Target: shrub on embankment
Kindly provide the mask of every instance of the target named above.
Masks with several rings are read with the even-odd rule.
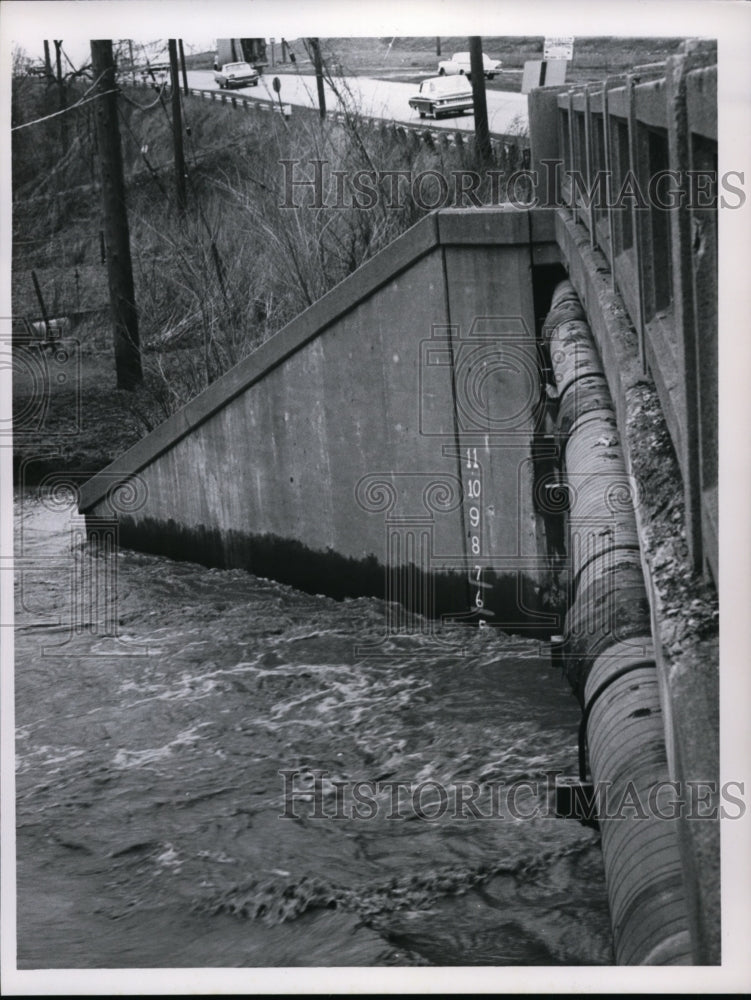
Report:
[[[145,377],[144,389],[128,395],[113,393],[114,361],[109,385],[93,379],[83,396],[102,390],[126,408],[133,438],[149,430],[422,217],[428,209],[416,203],[406,183],[395,200],[388,173],[434,171],[445,176],[474,164],[471,138],[452,146],[444,139],[421,143],[411,132],[367,123],[344,93],[348,109],[345,122],[320,122],[316,113],[295,108],[289,120],[266,111],[234,109],[193,97],[183,99],[188,208],[180,214],[175,200],[170,96],[123,86],[119,106],[132,258]],[[107,312],[107,275],[101,247],[101,210],[92,102],[13,133],[13,317],[40,317],[30,272],[35,270],[50,315],[76,315],[84,365],[112,349]],[[58,92],[42,79],[14,78],[13,125],[43,119],[58,108]],[[374,171],[380,178],[377,197],[369,208],[356,208],[349,188],[342,200],[332,170],[351,176],[360,171]],[[322,161],[325,185],[321,204],[310,188],[294,187],[295,208],[286,206],[285,169],[298,180],[315,177],[315,161]],[[89,82],[69,86],[68,105],[87,97]],[[101,434],[101,413],[89,432]],[[486,183],[478,194],[486,200],[491,193]],[[509,163],[493,165],[514,169],[514,148]]]

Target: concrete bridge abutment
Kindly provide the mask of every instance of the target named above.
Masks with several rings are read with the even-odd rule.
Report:
[[[684,643],[678,662],[666,631],[669,568],[658,572],[656,554],[672,547],[676,569],[681,550],[659,510],[660,498],[676,488],[665,439],[657,464],[640,459],[639,441],[650,421],[662,434],[648,379],[630,352],[634,339],[625,311],[565,209],[506,208],[438,211],[366,264],[81,489],[80,508],[93,523],[116,516],[121,544],[212,565],[233,566],[336,597],[373,594],[410,613],[544,638],[563,635],[565,668],[584,709],[591,773],[624,792],[631,781],[642,798],[667,779],[715,781],[717,757],[712,748],[713,708],[705,712],[703,755],[686,722],[714,703],[716,654],[711,637]],[[631,964],[717,961],[719,934],[718,825],[624,817],[602,826],[618,961]],[[415,627],[413,619],[396,610],[388,628]],[[689,685],[680,667],[700,662]],[[567,271],[572,283],[553,292]]]

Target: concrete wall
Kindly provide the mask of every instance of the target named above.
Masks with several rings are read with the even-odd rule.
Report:
[[[119,519],[121,544],[221,566],[237,566],[332,596],[383,593],[429,615],[479,613],[468,577],[471,566],[481,565],[484,619],[509,627],[551,629],[555,622],[540,612],[546,578],[542,539],[531,500],[533,486],[532,439],[539,416],[540,395],[531,276],[530,225],[527,211],[443,211],[428,218],[363,267],[82,489],[81,510],[96,518],[110,510],[113,483],[120,482],[139,498]],[[537,225],[538,243],[550,242],[552,219]],[[478,466],[468,468],[467,448]]]

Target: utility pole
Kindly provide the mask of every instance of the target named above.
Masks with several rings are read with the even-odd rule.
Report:
[[[56,77],[58,93],[58,106],[60,111],[64,111],[66,107],[66,100],[65,85],[62,72],[62,40],[54,40],[56,55]],[[61,150],[64,155],[67,151],[67,128],[66,115],[60,116],[60,132]]]
[[[441,55],[441,43],[440,36],[436,36],[436,54],[439,58]]]
[[[182,121],[177,51],[176,39],[169,39],[168,42],[171,76],[172,127],[176,191],[178,207],[181,213],[185,210],[187,203],[182,131]]]
[[[114,64],[111,40],[91,40],[92,65],[98,98],[94,103],[96,130],[100,164],[102,203],[112,322],[113,326],[117,383],[118,389],[133,390],[142,382],[142,375],[137,313],[135,304],[120,136],[118,122]]]
[[[308,41],[311,53],[315,71],[317,86],[319,109],[319,113],[321,120],[325,120],[326,114],[325,92],[324,88],[322,60],[321,56],[319,38],[309,38]]]
[[[482,47],[482,41],[480,36],[470,36],[469,40],[471,81],[472,85],[475,128],[475,140],[478,159],[482,165],[490,163],[492,155],[489,132]]]
[[[185,58],[183,40],[179,38],[178,42],[180,61],[183,83],[183,92],[185,96],[189,96],[189,91]]]
[[[54,78],[51,63],[50,50],[48,41],[44,39],[44,52],[45,74],[48,86]]]

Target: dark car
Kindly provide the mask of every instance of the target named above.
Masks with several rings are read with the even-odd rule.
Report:
[[[246,62],[235,62],[223,65],[221,68],[214,71],[214,79],[220,88],[225,88],[255,86],[258,84],[259,75],[256,69]]]
[[[473,110],[472,88],[470,83],[464,75],[429,78],[422,82],[418,93],[408,100],[410,107],[418,111],[421,118],[429,115],[436,119],[440,117],[451,117]]]

